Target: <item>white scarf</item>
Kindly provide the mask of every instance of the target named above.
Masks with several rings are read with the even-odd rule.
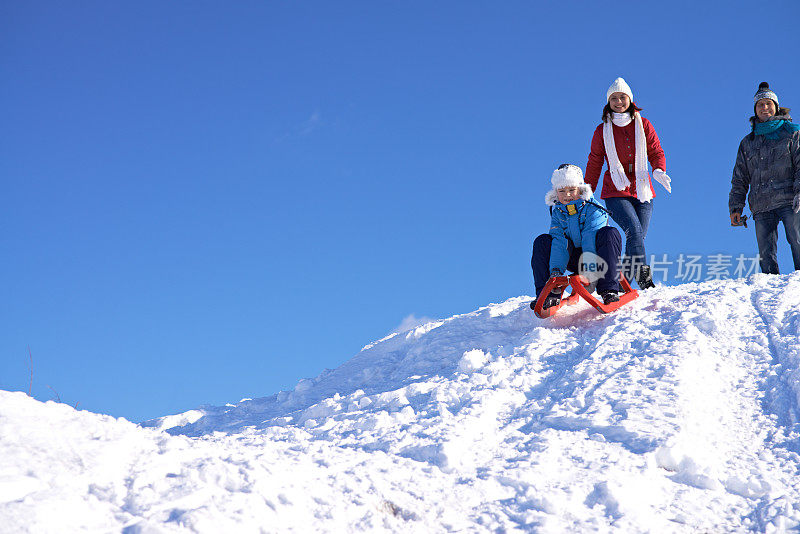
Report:
[[[649,180],[647,152],[647,145],[641,115],[636,111],[634,115],[635,125],[635,160],[636,194],[637,199],[642,202],[649,202],[653,197]],[[621,114],[613,113],[614,117],[606,120],[603,126],[603,138],[612,181],[617,189],[621,191],[630,186],[630,182],[618,157],[615,146],[612,123],[622,127],[632,122],[628,113]]]
[[[621,127],[627,126],[633,119],[629,113],[620,113],[612,112],[612,115],[611,115],[613,123],[618,126]]]

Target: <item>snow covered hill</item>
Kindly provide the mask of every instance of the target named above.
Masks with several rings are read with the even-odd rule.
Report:
[[[556,319],[536,320],[528,307],[529,297],[516,298],[385,338],[370,345],[341,367],[300,382],[293,391],[219,407],[205,407],[140,425],[51,403],[39,403],[20,393],[0,392],[0,532],[121,532],[129,534],[184,532],[615,532],[786,532],[800,527],[800,272],[784,276],[756,275],[747,280],[716,281],[653,289],[612,315],[601,316],[584,304],[565,309]]]

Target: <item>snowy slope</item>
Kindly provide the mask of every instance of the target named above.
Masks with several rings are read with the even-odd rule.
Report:
[[[783,276],[756,275],[747,280],[718,281],[649,290],[629,306],[603,317],[582,303],[549,320],[534,319],[524,296],[374,342],[340,368],[300,382],[293,391],[221,407],[208,407],[138,425],[52,403],[39,403],[20,393],[0,392],[0,532],[358,532],[784,532],[800,525],[800,273]]]

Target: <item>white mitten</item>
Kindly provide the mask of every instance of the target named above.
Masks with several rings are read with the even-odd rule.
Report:
[[[800,212],[800,193],[799,193],[794,196],[792,207],[794,212],[795,213],[796,213]]]
[[[654,169],[653,174],[653,178],[657,181],[671,194],[671,184],[670,186],[671,181],[670,177],[666,173],[666,172],[660,169]]]

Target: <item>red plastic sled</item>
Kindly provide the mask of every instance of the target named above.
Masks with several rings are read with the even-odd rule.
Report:
[[[543,318],[552,316],[564,305],[576,304],[580,296],[601,313],[609,313],[638,297],[638,291],[633,289],[627,279],[620,272],[620,284],[624,292],[619,295],[619,301],[606,305],[592,295],[586,288],[589,284],[588,280],[580,275],[563,276],[550,278],[538,298],[534,307],[534,312],[538,317]],[[559,304],[543,310],[543,302],[554,288],[566,289],[568,285],[572,288],[571,293],[565,297],[562,290],[562,298]]]

